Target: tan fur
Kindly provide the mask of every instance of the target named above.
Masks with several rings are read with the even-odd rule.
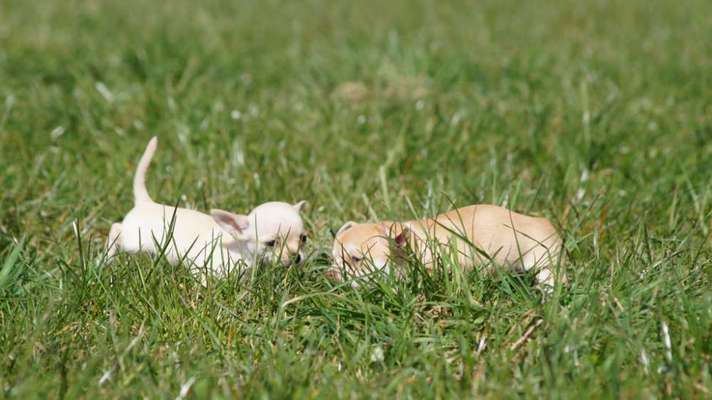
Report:
[[[433,263],[433,243],[439,248],[441,254],[447,254],[444,250],[447,245],[456,250],[459,265],[466,268],[491,262],[518,270],[529,270],[534,268],[538,270],[537,279],[541,283],[553,286],[553,273],[561,251],[562,241],[553,225],[545,218],[533,217],[517,213],[496,205],[472,205],[440,214],[434,218],[396,223],[388,221],[372,224],[349,223],[340,229],[335,239],[332,253],[335,263],[328,275],[332,277],[339,275],[335,272],[344,270],[354,276],[361,276],[369,272],[368,264],[378,269],[387,268],[392,259],[393,247],[408,242],[408,246],[426,267],[431,268]]]

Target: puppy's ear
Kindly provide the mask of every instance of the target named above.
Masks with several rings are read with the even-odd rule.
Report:
[[[303,200],[292,205],[295,210],[299,212],[300,211],[304,208],[304,206],[308,205],[307,201]]]
[[[403,226],[402,231],[395,236],[394,239],[395,244],[398,248],[402,248],[405,247],[410,237],[411,232],[409,228],[407,226]]]
[[[235,214],[225,211],[217,209],[212,209],[210,212],[213,218],[218,225],[233,236],[237,238],[242,237],[250,225],[248,216]]]
[[[349,229],[354,225],[356,224],[356,223],[352,221],[348,221],[336,232],[335,237],[339,235]]]

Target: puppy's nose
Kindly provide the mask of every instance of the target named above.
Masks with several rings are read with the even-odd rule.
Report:
[[[286,256],[288,255],[285,254],[281,259],[282,263],[285,267],[288,267],[299,264],[303,261],[303,256],[299,253],[295,253],[291,255]]]
[[[338,281],[337,282],[341,280],[340,272],[338,270],[334,269],[330,269],[325,272],[325,276],[330,280],[334,281]]]

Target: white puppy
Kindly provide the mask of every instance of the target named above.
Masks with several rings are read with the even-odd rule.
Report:
[[[112,225],[107,244],[107,256],[110,260],[119,250],[129,253],[145,252],[155,254],[163,250],[169,262],[175,265],[181,262],[193,269],[206,270],[222,277],[230,266],[244,263],[248,267],[256,265],[263,258],[279,259],[283,265],[288,266],[293,263],[299,263],[303,258],[302,247],[306,239],[303,222],[299,213],[305,202],[301,201],[294,205],[282,202],[269,202],[258,206],[247,215],[239,215],[215,209],[209,215],[193,210],[163,205],[152,201],[145,187],[145,175],[157,146],[157,137],[150,140],[136,170],[133,183],[134,207],[125,217],[123,221]]]

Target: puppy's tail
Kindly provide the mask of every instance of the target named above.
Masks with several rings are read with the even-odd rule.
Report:
[[[151,160],[157,147],[158,138],[154,136],[149,142],[138,164],[133,181],[133,188],[135,203],[148,202],[153,202],[145,186],[145,176]]]

